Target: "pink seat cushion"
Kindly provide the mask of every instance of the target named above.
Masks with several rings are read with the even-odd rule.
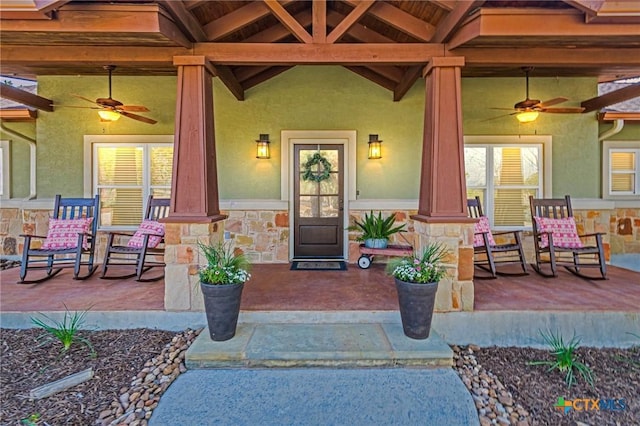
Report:
[[[490,246],[495,246],[495,241],[491,232],[490,225],[488,218],[484,216],[480,217],[478,222],[474,224],[474,240],[473,247],[480,247],[484,245],[483,233],[487,233],[488,240]]]
[[[78,233],[88,233],[92,222],[94,218],[66,219],[59,219],[51,218],[49,221],[49,227],[46,239],[43,243],[42,248],[48,250],[76,248],[78,243]],[[85,235],[83,242],[83,248],[87,249],[89,244]]]
[[[573,217],[561,218],[557,219],[542,217],[535,217],[536,224],[540,233],[548,232],[552,233],[553,242],[555,247],[568,248],[582,248],[583,244],[578,235],[575,221]],[[542,234],[541,237],[540,247],[545,248],[549,246],[549,239],[547,234]]]
[[[145,219],[140,225],[136,232],[128,242],[127,246],[134,248],[142,248],[144,241],[144,235],[150,234],[148,242],[148,248],[156,248],[162,240],[162,236],[164,236],[165,229],[164,224],[151,220]]]

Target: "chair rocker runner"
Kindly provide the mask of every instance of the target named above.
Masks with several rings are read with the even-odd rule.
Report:
[[[530,205],[533,229],[535,256],[535,263],[531,266],[541,275],[547,277],[557,277],[557,266],[562,266],[569,271],[578,276],[588,279],[606,279],[606,264],[603,247],[602,238],[603,233],[578,234],[571,204],[570,196],[566,194],[565,198],[549,199],[536,199],[530,196]],[[593,276],[585,275],[581,272],[585,268],[598,268],[600,276]],[[581,239],[590,238],[595,239],[595,245],[585,245]],[[546,265],[549,265],[549,272],[545,272]]]
[[[64,268],[74,268],[74,274],[73,279],[82,280],[91,276],[97,267],[94,263],[96,237],[100,208],[98,194],[93,198],[64,198],[60,195],[56,195],[53,213],[53,217],[49,220],[49,229],[46,237],[34,235],[20,235],[25,238],[20,271],[20,283],[36,283],[45,281],[55,276]],[[27,273],[33,270],[46,270],[46,275],[42,278],[27,280]],[[35,240],[44,240],[40,247],[36,248]],[[87,270],[85,274],[81,276],[81,269],[85,265]]]
[[[483,279],[487,278],[494,279],[499,275],[528,275],[525,257],[521,239],[521,231],[517,230],[513,231],[505,231],[493,233],[490,228],[488,219],[483,213],[481,202],[479,197],[467,200],[468,213],[470,217],[479,219],[474,228],[474,266],[490,273],[492,276],[476,276],[476,278]],[[522,272],[509,272],[496,270],[498,265],[518,265],[522,268]],[[512,234],[511,242],[503,244],[496,244],[493,236],[505,235]]]
[[[102,271],[100,278],[105,279],[122,279],[136,277],[136,281],[143,282],[157,281],[164,278],[164,269],[162,273],[151,278],[144,278],[143,274],[153,268],[165,268],[165,263],[155,259],[164,256],[164,225],[157,223],[158,219],[166,217],[169,211],[170,199],[166,198],[155,198],[149,196],[146,209],[145,218],[135,234],[123,232],[112,232],[108,234]],[[135,267],[133,273],[107,276],[109,266],[124,266]],[[122,238],[130,237],[126,243],[119,243]]]

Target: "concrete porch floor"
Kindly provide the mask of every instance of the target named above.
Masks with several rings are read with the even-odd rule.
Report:
[[[252,267],[252,278],[244,287],[241,310],[246,312],[285,311],[397,311],[397,299],[393,280],[385,274],[383,264],[373,264],[367,271],[350,264],[347,271],[289,271],[289,264],[257,264]],[[474,311],[546,311],[583,312],[587,311],[640,312],[640,272],[609,266],[609,280],[584,280],[561,269],[557,278],[544,278],[531,271],[528,276],[503,277],[493,280],[474,279],[475,295]],[[86,281],[73,281],[71,270],[65,270],[51,280],[38,284],[18,284],[19,268],[0,271],[0,312],[65,311],[65,306],[70,310],[113,311],[164,311],[164,281],[141,283],[132,280],[103,280],[98,278],[100,270]]]

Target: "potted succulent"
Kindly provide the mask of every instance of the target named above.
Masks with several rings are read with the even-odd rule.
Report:
[[[377,217],[371,210],[370,214],[365,213],[363,221],[354,220],[355,225],[349,227],[348,229],[354,231],[360,231],[361,235],[356,240],[363,241],[366,247],[371,248],[386,248],[389,240],[390,236],[398,232],[404,231],[405,224],[394,227],[395,219],[394,214],[384,219],[379,211]]]
[[[235,334],[239,314],[242,290],[246,281],[250,279],[249,269],[250,265],[245,255],[239,250],[235,250],[228,244],[219,243],[215,245],[198,244],[208,263],[198,271],[202,293],[204,298],[205,310],[211,339],[215,341],[223,341],[231,339]]]
[[[404,334],[412,339],[425,339],[429,336],[435,301],[435,297],[439,281],[446,275],[446,271],[442,264],[443,259],[447,253],[446,249],[439,243],[433,243],[426,246],[421,253],[415,253],[411,256],[392,258],[386,266],[387,273],[394,277],[397,291],[400,311]]]

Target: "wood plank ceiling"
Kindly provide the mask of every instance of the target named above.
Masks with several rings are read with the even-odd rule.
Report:
[[[640,75],[640,7],[637,2],[597,0],[536,1],[467,0],[406,1],[402,0],[277,0],[243,1],[172,0],[150,1],[141,0],[77,1],[37,0],[21,2],[2,0],[0,4],[0,74],[17,76],[104,74],[103,65],[116,64],[116,74],[143,75],[174,75],[173,56],[204,55],[212,62],[218,76],[238,100],[243,100],[247,90],[299,64],[338,64],[392,92],[394,101],[400,100],[419,77],[424,66],[433,56],[461,56],[466,58],[462,76],[523,76],[521,66],[535,66],[535,76],[598,76],[602,81]]]

